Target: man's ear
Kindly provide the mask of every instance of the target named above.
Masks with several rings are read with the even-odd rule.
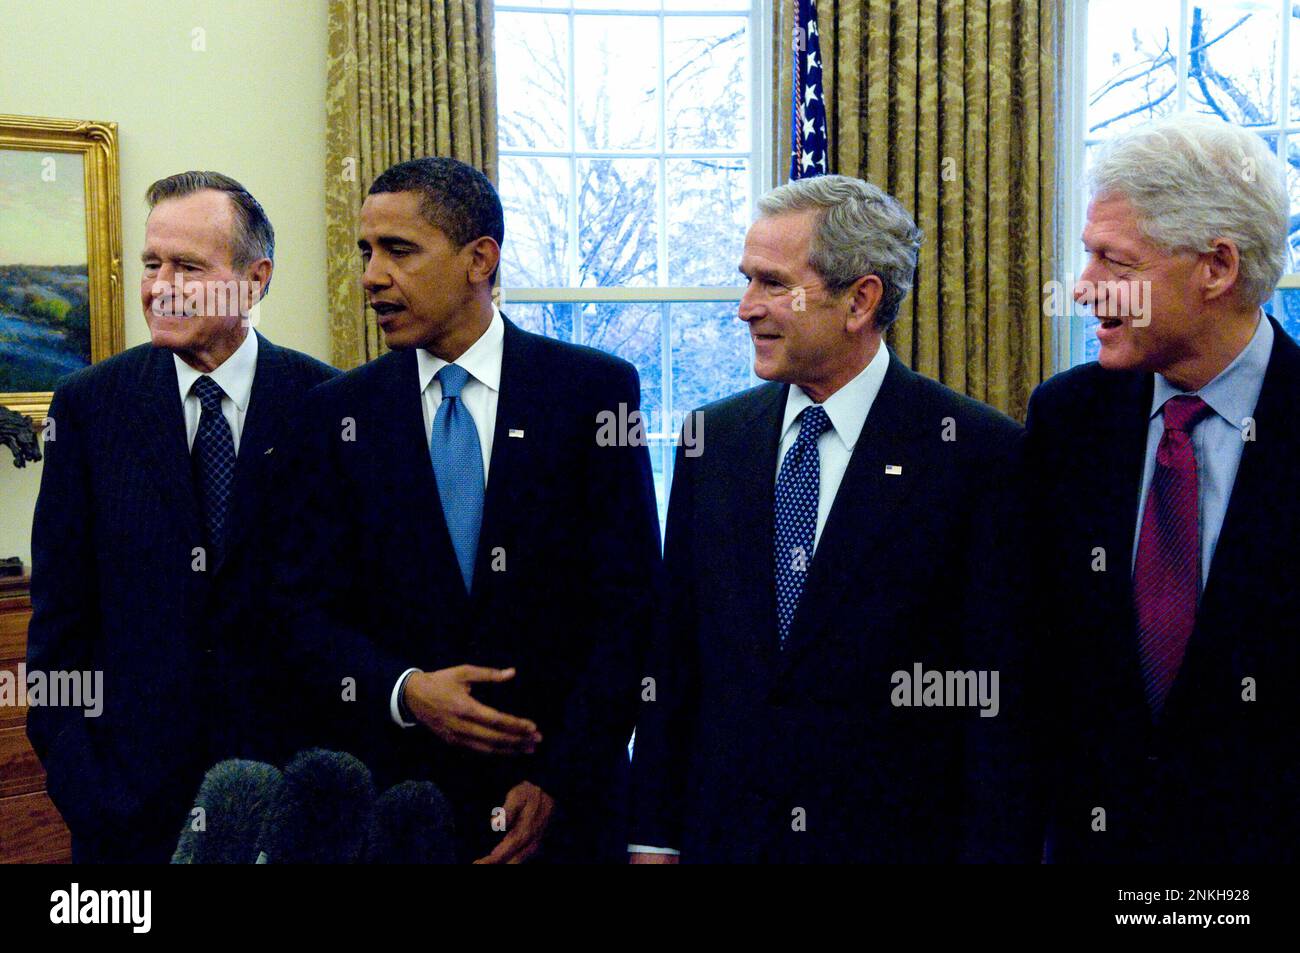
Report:
[[[250,292],[255,291],[248,296],[248,308],[260,302],[265,295],[270,282],[273,270],[273,262],[268,258],[262,258],[249,267],[246,280],[255,285],[255,289],[250,288]]]
[[[872,327],[883,296],[883,283],[878,275],[870,274],[859,279],[848,291],[850,311],[845,329],[854,335],[866,328]]]
[[[1200,266],[1204,273],[1203,296],[1206,301],[1215,300],[1229,293],[1237,287],[1240,274],[1240,254],[1235,242],[1226,238],[1217,238],[1212,241],[1212,249],[1202,254]]]
[[[494,239],[485,236],[472,241],[466,246],[470,255],[468,277],[470,284],[488,283],[500,263],[500,247]]]

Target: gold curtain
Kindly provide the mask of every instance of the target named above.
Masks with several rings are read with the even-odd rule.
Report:
[[[392,164],[423,156],[449,156],[475,166],[496,183],[497,169],[496,97],[492,39],[493,0],[329,0],[328,17],[326,224],[328,293],[333,362],[345,370],[379,356],[386,349],[372,313],[365,308],[359,281],[362,269],[356,246],[359,207],[372,180]]]
[[[1053,372],[1051,322],[1042,308],[1042,286],[1056,275],[1056,114],[1058,102],[1062,0],[818,0],[818,19],[830,140],[829,171],[864,178],[893,194],[913,215],[925,235],[915,285],[890,333],[890,344],[912,368],[1023,420],[1032,387]],[[774,12],[776,171],[783,182],[789,168],[792,0],[778,0]]]

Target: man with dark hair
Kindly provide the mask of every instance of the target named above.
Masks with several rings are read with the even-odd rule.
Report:
[[[519,862],[538,854],[550,860],[615,859],[625,850],[626,748],[635,716],[642,653],[659,579],[658,531],[648,451],[633,433],[609,446],[597,439],[602,414],[638,418],[639,381],[633,366],[610,355],[521,331],[497,310],[490,295],[503,237],[501,205],[490,182],[477,170],[448,158],[425,158],[397,165],[376,179],[361,210],[359,247],[365,266],[362,282],[392,352],[317,389],[309,412],[313,455],[303,460],[313,487],[304,512],[291,518],[308,533],[279,590],[304,676],[349,748],[369,762],[381,785],[412,777],[440,784],[454,806],[462,861]]]
[[[150,186],[140,299],[152,341],[71,375],[57,388],[32,536],[34,562],[28,664],[34,672],[103,672],[102,712],[33,706],[28,717],[28,734],[47,771],[49,793],[71,829],[75,862],[166,862],[174,849],[204,771],[216,761],[234,755],[279,758],[276,729],[285,716],[264,706],[283,686],[262,683],[259,614],[268,514],[279,508],[280,479],[305,392],[336,372],[317,360],[273,344],[252,328],[249,313],[265,293],[273,271],[274,232],[259,203],[237,182],[215,172],[185,172]]]

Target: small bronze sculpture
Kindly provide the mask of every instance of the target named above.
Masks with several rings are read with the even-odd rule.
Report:
[[[0,443],[12,450],[14,466],[23,469],[28,461],[35,462],[42,460],[42,455],[31,418],[20,414],[0,405]]]

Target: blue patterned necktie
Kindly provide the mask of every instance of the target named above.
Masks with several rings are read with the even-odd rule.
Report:
[[[812,405],[800,414],[800,429],[795,441],[782,462],[775,491],[775,541],[774,548],[775,574],[780,641],[783,648],[804,588],[807,572],[813,555],[820,486],[820,458],[817,446],[818,438],[832,425],[822,405]]]
[[[430,445],[430,453],[442,508],[467,592],[471,590],[482,515],[484,491],[484,473],[480,442],[474,420],[460,398],[461,392],[469,377],[467,370],[450,363],[436,374],[442,388],[442,399],[433,422]]]
[[[222,411],[221,404],[224,392],[219,384],[209,376],[200,376],[191,388],[201,404],[201,414],[191,452],[191,456],[210,554],[214,561],[221,554],[224,543],[225,525],[232,495],[236,456],[231,428]]]

